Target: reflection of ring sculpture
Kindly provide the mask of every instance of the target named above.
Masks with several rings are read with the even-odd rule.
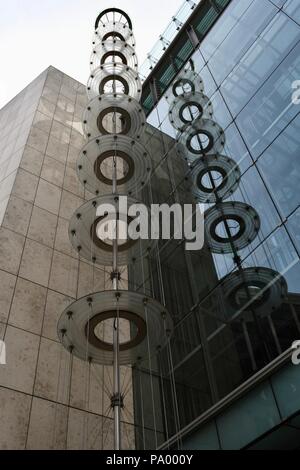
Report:
[[[70,221],[69,234],[72,245],[82,257],[93,263],[112,267],[111,277],[112,290],[93,293],[74,302],[63,312],[58,324],[58,335],[64,347],[80,359],[104,365],[114,365],[114,380],[110,406],[114,409],[115,439],[115,450],[120,449],[120,414],[124,404],[120,386],[120,365],[131,365],[139,362],[162,346],[172,330],[172,322],[170,316],[163,306],[153,299],[134,291],[120,290],[119,283],[121,277],[120,266],[128,264],[151,249],[151,240],[124,240],[118,237],[118,231],[121,223],[128,222],[128,215],[117,212],[119,196],[140,193],[150,176],[151,170],[151,160],[147,151],[139,141],[145,125],[145,115],[138,101],[141,95],[141,85],[137,72],[137,60],[134,50],[135,41],[131,29],[131,22],[127,14],[118,9],[109,9],[101,13],[96,20],[96,31],[91,62],[91,75],[88,82],[87,91],[89,102],[84,113],[83,122],[83,129],[88,141],[80,153],[77,168],[78,177],[84,187],[97,196],[77,209]],[[101,224],[114,222],[117,231],[116,239],[108,240],[100,237]],[[119,319],[130,321],[129,340],[122,342],[119,338]],[[103,335],[103,322],[112,318],[113,341],[109,342]],[[114,210],[107,208],[104,216],[98,216],[97,207],[109,204]],[[136,204],[137,200],[129,196],[128,206]]]
[[[283,276],[268,268],[243,268],[238,252],[248,246],[256,237],[260,229],[260,219],[254,208],[242,202],[222,202],[236,191],[240,183],[241,174],[238,165],[230,158],[222,154],[226,140],[224,130],[212,119],[213,113],[213,107],[209,99],[204,93],[204,85],[202,79],[192,70],[184,70],[176,78],[166,99],[170,104],[169,119],[173,127],[179,131],[177,139],[177,153],[189,163],[192,185],[191,192],[197,202],[216,204],[205,212],[205,231],[207,243],[211,252],[220,254],[233,253],[235,262],[238,269],[224,278],[221,285],[227,304],[226,313],[229,318],[233,317],[236,312],[242,311],[244,319],[248,321],[256,320],[255,316],[263,317],[269,314],[281,305],[287,293],[287,286]]]

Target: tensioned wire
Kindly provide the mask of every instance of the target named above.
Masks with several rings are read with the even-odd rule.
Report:
[[[150,372],[151,390],[153,413],[154,424],[155,430],[155,434],[156,446],[157,448],[157,435],[155,411],[154,397],[153,384],[153,380],[151,368],[151,356],[150,345],[149,336],[147,336],[148,348],[148,352],[150,367]],[[140,253],[142,275],[144,290],[145,293],[145,280],[144,269],[142,253]],[[144,448],[145,446],[145,439],[144,426],[144,422],[143,425],[143,438]],[[148,324],[147,312],[145,312],[146,314],[146,323]],[[140,252],[141,250],[141,244],[140,239],[138,242],[140,247]],[[135,184],[135,191],[137,194],[137,189]],[[114,167],[116,170],[116,163],[115,161]],[[132,380],[132,378],[130,378],[129,383],[129,385]],[[119,340],[117,343],[119,347]],[[116,159],[116,155],[115,153],[115,157]],[[128,409],[127,412],[129,413]],[[126,394],[126,389],[125,392]]]
[[[239,250],[236,247],[235,242],[232,237],[231,228],[226,218],[225,218],[223,222],[225,227],[226,232],[230,243],[231,249],[234,255],[234,263],[237,267],[243,277],[243,270],[241,261],[238,255]],[[257,317],[253,308],[251,308],[253,315],[254,322],[259,336],[261,339],[264,346],[267,357],[269,356],[268,346],[263,337],[260,323]],[[250,298],[249,288],[245,287],[245,291],[246,295]],[[215,189],[215,182],[211,176],[211,183]],[[244,200],[246,199],[241,188],[241,193]],[[220,207],[220,211],[223,215],[222,205],[221,203]],[[218,201],[222,202],[222,198]],[[218,195],[217,190],[216,188],[216,192]],[[209,171],[209,175],[211,174]]]
[[[91,363],[89,360],[88,352],[89,348],[89,343],[87,338],[86,347],[86,369],[87,367],[86,373],[85,392],[84,401],[86,410],[84,415],[83,430],[83,448],[88,447],[87,421],[89,416],[88,413],[89,409],[90,379],[91,367]],[[80,271],[79,266],[80,268],[80,250],[78,256],[78,270],[77,289],[77,293],[76,297],[79,298],[79,282],[80,276],[79,278]],[[103,388],[104,390],[105,388],[104,380],[102,380]],[[111,396],[107,390],[106,392],[109,398]],[[91,245],[91,251],[93,248],[92,243]],[[89,325],[90,320],[88,320],[88,329]],[[94,272],[94,263],[93,265],[93,274]],[[77,325],[74,323],[77,329],[78,329]],[[89,307],[92,308],[92,303]],[[72,321],[72,316],[71,319]]]
[[[168,443],[169,439],[169,434],[167,417],[166,404],[165,394],[164,387],[164,383],[162,371],[161,362],[161,350],[159,350],[157,356],[158,363],[159,375],[161,386],[162,398],[163,408],[164,420],[166,436],[166,440]],[[168,450],[169,448],[169,443],[168,445]]]
[[[171,388],[173,400],[173,404],[175,411],[175,425],[177,430],[181,429],[180,428],[180,423],[177,394],[175,378],[173,365],[172,350],[170,340],[170,338],[166,338],[168,339],[167,345],[168,355],[169,369],[171,373]],[[178,189],[176,185],[172,164],[169,166],[169,159],[167,159],[168,171],[169,169],[171,183],[172,187],[172,194],[174,194],[175,200],[176,202],[180,202],[178,200],[177,191]],[[202,142],[199,137],[198,138],[199,146],[203,152]],[[190,107],[188,107],[190,114],[192,123],[193,117]],[[181,442],[178,442],[178,447],[181,448]]]
[[[159,284],[161,296],[161,301],[162,305],[166,306],[164,287],[161,265],[160,252],[158,243],[157,242],[156,251],[157,273],[158,274]],[[164,419],[165,429],[168,429],[167,414],[165,406],[164,408]],[[151,185],[149,185],[149,193],[151,205],[153,202],[153,195]],[[164,383],[162,380],[162,388],[163,398],[164,396]],[[151,272],[152,270],[152,266],[150,264],[149,268]],[[158,362],[160,360],[159,353],[157,357]],[[164,405],[164,398],[163,400],[163,407]],[[175,412],[175,407],[174,410]]]
[[[132,378],[131,371],[132,371],[131,367],[125,366],[125,371],[123,379],[123,383],[121,387],[121,390],[123,390],[123,397],[125,398],[131,389],[132,385]],[[126,383],[126,377],[128,370],[129,372],[129,377]]]
[[[272,260],[273,266],[269,261],[269,266],[277,269],[276,261],[275,260],[274,255],[269,246],[269,245],[264,243],[265,237],[263,233],[261,233],[260,243],[259,246],[261,246],[265,254],[266,258],[267,261]],[[247,203],[247,198],[249,201],[249,197],[244,183],[242,179],[240,190],[245,202]],[[258,261],[257,260],[256,256],[257,256],[256,252],[253,252],[252,256],[254,260]],[[258,237],[260,237],[260,234],[258,234]],[[243,192],[244,193],[246,194],[244,196]],[[269,255],[267,252],[268,249]]]
[[[117,304],[117,316],[116,321],[114,325],[117,329],[118,334],[119,336],[119,308]],[[114,171],[116,171],[117,164],[116,161],[116,151],[115,149],[114,160]],[[88,360],[88,342],[87,340],[87,346],[86,357]],[[148,353],[150,356],[150,348],[148,343]],[[144,280],[145,280],[144,272],[143,273],[143,282],[145,286],[145,284]],[[153,399],[153,382],[152,384],[152,401]],[[92,256],[92,241],[91,243],[91,258]],[[118,337],[117,342],[118,348],[119,346],[119,339]],[[144,271],[143,263],[142,264],[142,271]],[[118,229],[118,225],[116,222],[116,229]],[[116,281],[117,287],[118,285],[118,278]],[[118,263],[116,267],[118,268]],[[149,343],[149,339],[148,337],[148,341]],[[94,270],[94,265],[93,268]],[[150,361],[151,363],[151,358]],[[156,428],[155,431],[156,433]]]
[[[88,431],[89,409],[90,384],[91,372],[91,364],[92,360],[89,356],[89,345],[90,323],[90,319],[93,315],[93,309],[92,302],[90,302],[89,307],[91,312],[87,324],[86,344],[85,359],[85,385],[84,398],[85,412],[84,417],[83,436],[83,449],[88,449]]]
[[[111,409],[110,403],[105,414],[103,415],[98,415],[100,416],[102,420],[108,418],[109,416],[109,412]],[[103,387],[106,393],[109,400],[110,400],[111,396],[111,394],[108,389],[107,390],[105,384],[103,376],[102,381]],[[101,381],[99,382],[100,379],[95,370],[94,375],[94,376],[100,385],[101,385]],[[85,425],[83,422],[83,447],[86,443],[84,440],[85,429]],[[89,371],[93,372],[92,366],[91,362]],[[86,416],[88,418],[88,414],[85,409],[85,413],[84,420]],[[90,445],[90,448],[93,448],[94,442]],[[78,326],[74,323],[75,326],[78,332]],[[106,376],[109,380],[109,376],[107,373]],[[90,381],[90,374],[89,372],[89,376],[88,380]],[[98,424],[97,423],[94,429],[96,428]],[[71,320],[72,322],[72,318],[71,316]]]
[[[68,419],[67,424],[66,443],[66,448],[67,450],[67,446],[68,432],[69,426],[71,398],[72,376],[73,360],[73,346],[69,347],[70,358],[69,365],[70,371],[69,380],[68,401]],[[77,273],[76,294],[76,300],[78,297],[79,286],[80,270],[80,250],[78,250],[78,256]],[[72,315],[69,320],[69,321],[73,321]]]
[[[196,135],[200,151],[204,159],[205,165],[208,171],[209,179],[214,193],[215,191],[217,202],[223,201],[219,194],[219,190],[216,186],[212,171],[210,169],[208,164],[209,154],[207,157],[199,134]],[[169,340],[168,347],[169,363],[170,363],[172,378],[172,384],[173,394],[175,394],[174,403],[176,407],[176,417],[175,424],[176,422],[176,427],[180,428],[180,421],[176,388],[176,384],[175,379],[173,363],[171,344]],[[175,187],[174,194],[176,200],[178,203],[177,190],[173,174],[173,167],[171,166],[170,170],[172,177],[171,179],[173,187]],[[190,115],[190,125],[194,121],[193,112],[192,114],[191,106],[188,104],[187,108]],[[231,242],[232,237],[231,232],[229,225],[225,219],[226,229]],[[208,356],[205,361],[207,370],[209,371],[209,364],[210,360]],[[201,334],[202,327],[200,324],[200,336],[206,338],[206,334],[204,330]],[[202,343],[206,340],[201,340]],[[184,87],[183,89],[183,95],[184,93]],[[206,355],[205,350],[204,348],[204,352]],[[187,339],[190,341],[190,338]],[[178,444],[180,445],[180,441]],[[234,252],[234,245],[233,250]]]
[[[153,417],[155,439],[156,449],[158,446],[157,434],[156,417],[156,412],[154,394],[153,379],[152,372],[151,353],[150,344],[150,340],[148,330],[148,315],[147,306],[148,305],[144,304],[144,309],[147,328],[147,350],[148,354],[149,372],[150,380],[151,394],[151,398]],[[142,277],[144,292],[145,295],[145,280],[144,265],[143,261],[142,254],[140,255],[141,261]],[[141,243],[140,245],[140,252],[141,250]]]
[[[109,404],[107,406],[105,410],[104,407],[104,395],[103,393],[102,400],[102,412],[99,416],[101,419],[101,423],[100,428],[90,446],[91,449],[93,449],[95,443],[101,431],[101,447],[103,450],[104,446],[104,426],[108,418],[111,420],[110,416],[109,415],[111,411],[111,402],[110,404],[111,393],[108,388],[105,390],[106,385],[105,387],[104,375],[109,378],[109,373],[105,374],[104,371],[104,366],[102,366],[102,380],[100,380],[95,370],[94,375],[94,376],[99,385],[104,387],[102,388],[104,389],[107,396]],[[97,422],[93,429],[90,433],[91,436],[98,426]],[[93,372],[93,368],[91,368],[92,374]],[[111,388],[112,390],[112,386],[111,384]]]
[[[88,318],[87,326],[86,345],[85,357],[84,370],[85,377],[84,388],[84,400],[83,398],[84,406],[83,424],[82,437],[82,448],[87,450],[88,446],[88,431],[89,409],[90,382],[91,372],[91,361],[89,357],[89,339],[90,322],[90,318]],[[78,273],[77,296],[77,300],[79,297],[80,272],[81,262],[80,249],[78,249]],[[89,303],[89,307],[92,312],[92,303]],[[91,248],[92,251],[92,245]]]
[[[67,397],[67,426],[65,442],[65,448],[67,448],[67,444],[69,424],[70,414],[69,415],[71,396],[72,377],[73,357],[73,353],[72,349],[69,349],[69,364],[68,371],[66,371],[67,365],[67,360],[65,363],[65,371],[63,375],[64,379],[69,376],[68,382]],[[64,348],[63,343],[60,343],[61,346],[60,351],[59,365],[58,376],[58,380],[56,392],[56,396],[55,411],[53,432],[52,439],[53,448],[55,448],[56,439],[57,417],[57,409],[59,405],[58,403],[59,399],[59,393],[61,382],[61,377],[63,354],[63,350]],[[78,296],[79,272],[80,254],[78,251],[78,268],[76,288],[76,299]],[[66,385],[64,380],[63,389],[65,389]]]
[[[129,376],[129,379],[127,384],[125,388],[125,381],[126,375],[125,373],[123,380],[123,386],[121,386],[120,387],[120,394],[121,392],[124,400],[132,387],[132,375]],[[114,163],[114,167],[116,184],[116,189],[117,187],[117,181],[116,174],[117,170],[116,149],[115,147]],[[121,413],[124,413],[132,416],[127,407],[125,401],[123,410],[121,410]],[[118,324],[117,329],[117,333],[119,337],[119,307],[117,304],[117,322]],[[126,424],[123,424],[123,428],[124,426],[127,437],[129,445],[130,445],[130,441],[128,436],[127,433],[127,429]],[[115,127],[115,133],[116,131],[116,115],[115,113],[113,119]],[[118,221],[116,221],[116,230],[118,231]],[[118,337],[117,344],[118,349],[119,347],[119,339]],[[118,233],[116,235],[116,239],[118,242]],[[117,286],[119,283],[119,281],[117,277]],[[128,287],[128,280],[127,282],[127,289]],[[121,391],[124,386],[123,392]],[[135,180],[135,176],[134,174],[134,178]],[[126,267],[123,268],[126,269]],[[129,332],[130,334],[130,329]]]
[[[67,449],[68,445],[68,436],[69,424],[70,416],[71,396],[72,377],[73,363],[73,348],[71,345],[69,348],[69,371],[68,390],[67,405],[68,409],[68,413],[67,428],[65,442],[65,449]]]
[[[56,399],[54,415],[54,422],[52,438],[52,448],[55,449],[56,443],[56,434],[57,416],[57,412],[59,397],[59,393],[61,377],[62,361],[64,349],[63,343],[60,343],[60,353],[59,362],[58,377],[58,381],[56,391]],[[67,376],[64,373],[63,377]]]
[[[89,359],[88,353],[89,343],[87,335],[86,348],[86,359],[88,370],[85,391],[85,400],[87,411],[89,411],[89,400],[90,382],[90,378],[91,362]],[[73,351],[70,351],[71,356],[70,367],[69,393],[68,402],[68,406],[70,406],[71,383],[72,371],[73,355]],[[78,249],[78,262],[77,285],[77,293],[76,297],[78,298],[78,289],[80,274],[80,249]],[[85,441],[85,434],[86,436],[86,448],[87,446],[87,432],[85,428],[83,434],[83,438]],[[93,244],[91,240],[91,258],[93,258]],[[119,321],[119,310],[117,306],[117,324]],[[94,263],[93,265],[93,287],[94,285]],[[116,160],[114,157],[114,168],[116,169]],[[86,421],[88,418],[88,413],[85,414]],[[84,188],[84,200],[85,198],[85,186]],[[89,328],[89,324],[90,320],[88,320],[88,330]],[[90,308],[92,309],[92,304],[90,304]],[[60,378],[60,371],[59,373],[59,380]],[[60,368],[61,366],[61,360],[60,362]],[[84,423],[85,427],[86,427],[86,423]],[[57,394],[58,396],[58,389]],[[55,420],[56,422],[56,415]],[[83,445],[84,448],[84,442]],[[118,333],[119,335],[119,330]]]
[[[171,388],[173,401],[173,405],[175,417],[175,422],[176,434],[178,434],[180,427],[179,411],[178,406],[178,401],[177,397],[175,377],[174,372],[172,354],[172,350],[170,342],[170,338],[166,331],[166,323],[164,318],[164,326],[166,334],[168,354],[169,366],[169,370],[171,377]],[[161,285],[162,301],[163,305],[166,306],[166,301],[164,289],[164,285],[162,271],[160,255],[159,248],[157,252],[158,265],[158,269],[159,277]],[[170,176],[171,183],[173,191],[176,186],[173,173],[172,172],[169,163],[168,165],[169,160],[167,160],[168,169]],[[167,416],[165,412],[165,423],[166,429],[168,429]],[[178,439],[178,449],[182,448],[181,443]],[[176,197],[176,189],[174,194]],[[158,355],[158,361],[160,356]],[[151,196],[152,198],[152,191]]]
[[[114,365],[113,376],[113,394],[116,390],[118,394],[118,400],[120,400],[120,379],[119,350],[119,306],[118,297],[116,297],[116,316],[112,325],[113,330],[112,332],[113,338],[114,360],[118,362]],[[117,293],[118,289],[119,276],[118,267],[118,220],[121,216],[116,213],[115,222],[115,230],[113,242],[112,257],[112,278],[113,288]],[[114,150],[112,174],[112,193],[117,195],[117,155],[116,144]],[[116,136],[116,114],[114,111],[112,119],[114,133]],[[119,407],[119,418],[118,427],[121,426],[121,407]],[[113,92],[116,93],[116,86],[115,79],[113,79]],[[120,440],[119,445],[121,450],[121,430],[119,428]],[[114,414],[117,412],[114,408]],[[115,422],[114,426],[116,426]]]
[[[141,374],[142,374],[140,367],[139,366],[139,364],[137,368],[139,377],[140,397],[141,410],[142,428],[142,435],[143,445],[143,449],[146,450],[145,431],[144,411],[143,404],[144,404],[143,395],[143,389],[142,378]]]
[[[81,258],[81,247],[79,246],[77,247],[78,257],[77,279],[76,295],[76,299],[80,298],[79,297],[80,278]],[[82,448],[85,449],[85,441],[84,443],[85,429],[86,421],[88,418],[86,413],[84,410],[83,421],[83,426],[82,437],[83,441],[82,444]],[[89,388],[89,386],[87,382],[88,378],[88,374],[86,373],[86,375],[84,385],[84,408],[86,408],[86,403],[87,399],[86,398],[87,388]],[[88,346],[86,343],[86,361],[88,358]],[[84,371],[86,372],[86,368],[84,363]],[[89,319],[88,321],[88,330],[89,328]],[[73,321],[72,317],[71,315],[71,320]]]
[[[150,339],[148,334],[147,337],[148,355],[149,371],[151,391],[151,398],[153,414],[154,431],[156,448],[158,448],[157,428],[156,417],[156,411],[154,393],[153,381],[152,366],[151,356],[150,343]],[[162,276],[159,277],[159,281],[162,297],[162,303],[165,307],[165,301]],[[145,279],[144,264],[141,256],[142,268],[142,280],[144,292],[145,294]],[[145,304],[144,307],[146,322],[148,326],[148,317],[147,304]],[[153,199],[151,188],[149,185],[150,201],[152,205]],[[158,265],[160,262],[158,245],[157,248],[157,257]],[[149,263],[149,270],[153,269]],[[166,421],[166,414],[164,411],[164,417]],[[157,357],[158,361],[159,359],[158,355]],[[161,275],[161,271],[159,270],[160,274]]]
[[[94,246],[93,241],[91,236],[90,251],[91,255],[90,257],[92,261],[92,293],[94,292],[95,268],[95,259]],[[88,397],[87,404],[89,405],[90,384],[91,370],[91,361],[89,361],[88,376],[89,385],[88,388]],[[89,318],[88,325],[87,343],[86,346],[87,350],[86,351],[86,361],[88,361],[89,336],[90,330],[90,320]],[[89,435],[89,430],[87,429],[88,421],[88,413],[86,416],[85,426],[84,430],[86,433],[86,447],[87,447]],[[95,215],[93,215],[93,211],[91,211],[91,216],[90,227],[95,220],[96,214],[96,207],[95,210]],[[93,307],[91,303],[90,305],[91,313],[90,318],[94,317],[93,316]],[[104,377],[102,377],[103,386],[102,387],[102,395],[104,392]],[[90,446],[91,450],[93,448],[95,441]],[[102,415],[101,420],[102,424],[104,419]],[[107,397],[110,397],[109,392]],[[89,412],[89,409],[86,411]],[[106,412],[109,413],[109,410]],[[84,439],[84,434],[83,437]]]
[[[215,180],[214,180],[212,171],[209,168],[208,164],[209,154],[206,158],[206,153],[203,147],[199,134],[197,134],[197,138],[199,147],[203,157],[208,171],[207,171],[213,191],[214,192],[216,193],[216,202],[220,202],[225,198],[226,200],[226,194],[223,199],[219,195],[218,187],[216,187]],[[226,232],[229,239],[232,250],[236,259],[237,253],[237,249],[236,251],[234,240],[233,242],[232,236],[231,229],[227,220],[225,219],[223,223],[224,223]],[[190,106],[188,106],[188,107],[190,114],[191,120],[191,124],[193,121],[193,117]],[[225,259],[225,265],[226,263],[226,257]],[[222,208],[221,206],[221,210],[222,212]]]
[[[170,342],[170,338],[166,331],[167,347],[168,360],[169,366],[169,370],[171,378],[170,383],[171,381],[171,391],[172,395],[175,418],[175,426],[177,438],[177,442],[178,450],[182,449],[182,443],[180,435],[179,437],[180,426],[180,422],[178,404],[176,388],[175,376],[173,364],[172,350]]]
[[[98,437],[100,432],[102,432],[102,450],[105,446],[106,442],[110,428],[112,423],[110,422],[107,430],[105,436],[104,440],[103,441],[104,433],[104,426],[106,423],[110,413],[112,409],[110,402],[104,414],[101,418],[102,418],[100,429],[96,435],[92,444],[91,447],[92,449],[95,442]],[[117,314],[117,318],[119,317],[119,313],[118,298],[116,298],[115,311],[116,309]],[[109,371],[105,374],[109,379]],[[115,327],[115,323],[113,321],[113,328]],[[113,389],[113,386],[111,382],[111,389]],[[112,393],[110,393],[109,398],[111,398]],[[97,426],[97,423],[94,429],[95,430]],[[105,380],[103,376],[103,381]]]

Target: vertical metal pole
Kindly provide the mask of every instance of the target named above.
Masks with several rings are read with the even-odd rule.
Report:
[[[255,371],[257,370],[257,365],[251,342],[246,322],[244,321],[242,321],[242,326],[243,332],[247,347],[250,359],[251,360],[252,370]]]
[[[115,450],[120,450],[121,448],[120,416],[121,407],[120,384],[120,375],[119,352],[119,311],[117,307],[116,312],[116,316],[114,321],[113,332],[113,400],[112,404],[114,411],[114,434]],[[112,278],[113,290],[118,291],[118,282],[119,278],[118,263],[118,215],[117,213],[115,222],[116,224],[115,230],[116,229],[115,237],[113,241],[113,267]],[[114,175],[115,173],[115,164],[114,166]],[[116,297],[117,301],[118,303],[118,297]]]
[[[120,420],[120,378],[119,355],[119,320],[116,316],[113,332],[113,337],[114,359],[113,369],[114,399],[114,450],[121,450],[121,443]]]
[[[114,321],[113,332],[113,398],[114,420],[114,446],[115,450],[120,450],[121,448],[120,416],[121,407],[120,386],[120,375],[119,352],[119,312],[117,307],[116,316]],[[113,288],[116,292],[118,289],[118,270],[117,255],[118,231],[116,227],[116,239],[113,240]],[[118,297],[117,300],[118,303]]]
[[[120,375],[119,352],[119,311],[117,307],[113,330],[113,391],[112,404],[114,412],[114,450],[121,450],[121,438],[120,421],[121,407],[120,384]],[[112,280],[113,290],[118,291],[119,272],[118,269],[118,222],[119,216],[116,210],[115,227],[115,232],[113,242],[113,265]],[[117,162],[116,155],[113,161],[112,178],[112,193],[117,196]],[[114,132],[116,135],[116,116],[113,117]],[[113,83],[114,92],[116,92],[115,81]],[[116,297],[117,301],[118,303],[118,297]]]

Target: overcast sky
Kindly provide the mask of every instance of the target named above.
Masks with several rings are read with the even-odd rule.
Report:
[[[86,83],[88,78],[92,36],[94,23],[97,16],[102,10],[113,6],[121,8],[128,13],[132,20],[137,45],[136,49],[140,65],[152,47],[181,5],[184,0],[0,0],[0,109],[47,67],[51,64],[81,82]]]

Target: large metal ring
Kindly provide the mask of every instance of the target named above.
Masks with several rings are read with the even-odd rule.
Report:
[[[106,333],[100,335],[97,330],[105,320],[110,319],[114,320],[119,316],[120,328],[120,335],[119,358],[120,365],[126,365],[133,364],[156,353],[157,349],[163,346],[167,340],[167,336],[173,331],[173,323],[170,315],[159,302],[140,293],[128,291],[104,291],[91,294],[76,301],[63,311],[58,324],[58,336],[64,347],[77,357],[82,360],[104,365],[113,365],[113,343],[107,340],[112,337],[113,324],[105,327]],[[131,329],[128,323],[122,330],[122,318],[131,323]],[[122,335],[126,341],[122,343]]]
[[[173,127],[180,131],[184,130],[187,126],[191,125],[194,120],[202,118],[203,119],[210,119],[213,115],[213,107],[208,97],[207,97],[202,93],[196,92],[192,92],[183,96],[179,96],[174,99],[170,107],[169,114],[170,123],[174,126]],[[197,115],[194,115],[192,111],[193,107],[197,109]],[[188,116],[184,115],[187,110]]]
[[[123,41],[115,39],[110,39],[105,41],[104,41],[94,47],[91,57],[90,64],[92,72],[101,65],[103,65],[108,57],[111,57],[111,62],[115,62],[114,58],[118,57],[124,65],[126,65],[133,69],[137,70],[138,66],[137,56],[133,47]]]
[[[177,76],[165,97],[170,104],[172,103],[175,97],[179,96],[184,96],[193,92],[197,92],[204,93],[204,83],[202,79],[198,74],[191,70],[185,70],[181,72]]]
[[[186,160],[191,163],[195,161],[199,156],[221,154],[225,144],[225,135],[223,129],[214,121],[206,119],[200,119],[195,121],[183,132],[178,137],[177,142],[178,140],[177,150],[179,154]]]
[[[117,177],[117,187],[119,192],[125,192],[129,194],[135,190],[142,190],[150,177],[152,168],[151,157],[143,145],[127,136],[121,135],[106,135],[98,139],[94,139],[88,142],[81,152],[78,159],[77,172],[80,181],[85,186],[87,190],[97,195],[111,193],[112,187],[112,180],[105,175],[101,169],[101,165],[104,165],[108,158],[117,157],[123,162],[123,169],[127,168],[127,172],[122,172],[121,176]]]
[[[94,36],[93,44],[97,44],[102,42],[108,39],[116,39],[128,43],[130,46],[135,47],[135,39],[131,29],[126,25],[120,22],[110,22],[99,25],[95,33],[95,38]]]
[[[91,100],[105,93],[105,86],[107,82],[113,81],[117,82],[123,87],[124,93],[139,101],[142,93],[142,86],[137,72],[126,65],[114,62],[116,63],[107,63],[97,68],[90,76],[87,86],[87,92],[89,100]],[[111,90],[112,93],[119,90]]]
[[[97,30],[99,26],[99,23],[103,24],[107,24],[107,23],[112,21],[114,24],[116,21],[116,15],[117,17],[118,22],[123,24],[128,25],[129,28],[132,29],[132,22],[130,18],[127,13],[122,10],[118,8],[109,8],[102,11],[101,12],[97,17],[96,21],[95,22],[95,29]]]
[[[83,120],[83,131],[88,138],[94,138],[100,135],[112,134],[115,132],[109,132],[105,126],[105,117],[113,113],[117,113],[121,116],[120,120],[115,123],[116,131],[120,134],[128,135],[129,137],[139,139],[144,129],[146,118],[142,107],[137,101],[127,95],[119,94],[105,94],[96,98],[89,103],[84,113]]]
[[[205,212],[205,230],[206,240],[211,251],[220,254],[233,252],[233,245],[237,251],[244,249],[256,238],[260,228],[260,219],[256,211],[250,206],[241,202],[224,202],[214,206]],[[224,229],[221,234],[217,234],[217,229],[220,224],[224,224],[226,220],[229,227],[234,223],[237,225],[236,233],[232,233],[231,239]]]
[[[260,317],[266,317],[281,306],[288,293],[288,289],[286,281],[281,274],[271,269],[262,267],[252,267],[231,273],[224,278],[222,282],[221,287],[226,303],[226,315],[229,319],[239,312],[242,312],[243,318],[247,321],[255,321],[252,312]]]
[[[157,241],[150,239],[142,239],[134,240],[128,237],[127,228],[132,220],[128,215],[126,208],[119,207],[120,198],[124,195],[119,194],[117,195],[108,194],[110,195],[100,196],[90,200],[77,209],[70,221],[69,226],[69,237],[72,245],[76,251],[80,253],[80,256],[94,263],[105,266],[111,266],[113,261],[113,241],[109,243],[98,236],[98,226],[101,222],[110,221],[115,222],[116,218],[123,222],[122,231],[122,235],[119,235],[120,241],[118,244],[118,261],[119,265],[123,266],[131,264],[134,260],[147,255],[152,249]],[[127,196],[127,208],[141,203],[133,198]],[[107,216],[97,216],[97,210],[101,205]],[[148,211],[149,216],[148,227],[150,227],[150,211]],[[112,206],[114,209],[109,210]]]
[[[192,189],[192,193],[198,202],[207,203],[214,203],[225,197],[229,197],[238,187],[241,175],[239,168],[236,162],[227,156],[217,154],[210,156],[200,158],[196,160],[191,169],[191,176],[193,184]],[[217,172],[218,179],[215,179],[215,175]]]

